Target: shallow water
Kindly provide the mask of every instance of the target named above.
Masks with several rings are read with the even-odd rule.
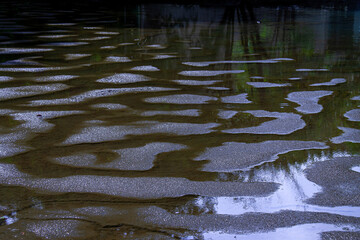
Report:
[[[360,11],[328,8],[317,9],[296,7],[264,8],[209,7],[172,5],[135,5],[114,9],[102,8],[95,12],[75,7],[63,9],[44,4],[29,5],[6,2],[0,6],[0,237],[6,239],[109,239],[275,239],[282,238],[313,239],[335,235],[356,239],[360,233],[360,128],[359,124],[360,98]]]

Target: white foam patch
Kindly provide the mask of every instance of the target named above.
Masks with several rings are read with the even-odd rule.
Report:
[[[77,24],[75,23],[49,23],[46,25],[51,26],[73,26]]]
[[[332,80],[328,82],[320,83],[311,84],[310,86],[333,86],[343,83],[347,82],[346,81],[346,79],[342,78],[336,78],[332,79]]]
[[[8,68],[0,68],[0,72],[19,72],[34,73],[38,72],[55,71],[60,70],[71,69],[72,67],[71,68],[67,67],[25,67],[10,67]]]
[[[222,75],[229,74],[237,74],[245,72],[244,70],[222,70],[224,71],[216,70],[194,70],[192,71],[185,71],[179,72],[179,75],[187,76],[202,77],[206,77]]]
[[[126,57],[110,56],[106,58],[105,61],[108,62],[131,62],[132,60],[127,57]]]
[[[0,89],[0,100],[5,100],[18,98],[32,96],[47,93],[64,90],[69,88],[69,86],[64,84],[49,84],[47,85],[35,85],[31,86],[15,87],[4,88]]]
[[[102,104],[95,104],[90,106],[93,108],[103,109],[112,110],[119,110],[126,109],[127,107],[126,105],[111,103],[104,103]]]
[[[13,77],[5,76],[0,76],[0,82],[8,82],[14,80],[14,78]]]
[[[124,46],[135,45],[135,43],[122,43],[118,44],[118,46]]]
[[[222,119],[230,119],[235,116],[238,112],[237,111],[227,110],[220,110],[218,114],[218,117]]]
[[[277,63],[280,61],[278,60],[268,59],[270,60],[254,60],[236,61],[217,61],[199,62],[183,62],[182,64],[190,66],[200,67],[204,67],[217,64],[242,64],[259,63],[263,64],[270,63]]]
[[[150,71],[148,72],[160,71],[160,69],[156,67],[149,65],[145,65],[143,66],[139,66],[131,68],[131,70],[136,71]]]
[[[336,144],[340,144],[345,142],[360,143],[360,130],[352,128],[342,127],[338,127],[338,129],[339,129],[344,132],[344,133],[339,136],[330,139],[330,141]]]
[[[297,72],[319,72],[330,71],[328,69],[296,69]]]
[[[119,32],[113,32],[103,31],[101,32],[95,32],[95,34],[102,35],[119,35]]]
[[[88,100],[100,98],[112,96],[123,94],[135,93],[146,92],[155,92],[168,91],[179,90],[177,89],[172,88],[152,87],[138,87],[134,88],[110,88],[98,90],[92,90],[84,93],[69,97],[60,99],[48,100],[35,100],[30,102],[29,105],[32,106],[55,105],[59,105],[74,104],[86,101]]]
[[[280,87],[284,87],[291,86],[291,84],[287,83],[280,84],[276,83],[264,82],[249,82],[245,83],[256,88],[263,88]]]
[[[187,110],[169,111],[148,111],[141,113],[141,116],[149,116],[166,115],[183,116],[188,116],[195,117],[200,116],[200,111],[197,109],[189,109]]]
[[[19,54],[34,53],[47,52],[52,51],[55,49],[47,48],[0,48],[0,54]]]
[[[182,85],[197,86],[205,86],[212,85],[216,83],[221,82],[221,80],[202,80],[204,81],[198,80],[174,80],[172,81]]]
[[[76,75],[55,75],[53,76],[47,76],[35,78],[34,81],[39,82],[55,82],[71,80],[72,79],[80,77]]]
[[[100,49],[115,49],[118,47],[114,46],[104,46],[100,47]]]
[[[345,224],[339,225],[320,223],[312,223],[310,224],[306,224],[298,225],[290,227],[282,228],[277,228],[275,231],[261,232],[245,234],[236,234],[226,233],[218,231],[210,231],[203,234],[204,239],[221,240],[231,240],[235,239],[240,240],[256,240],[260,239],[275,240],[282,239],[303,240],[307,240],[311,239],[316,240],[321,240],[320,234],[323,232],[339,231],[341,232],[346,230],[343,229],[354,229],[353,225]]]
[[[242,104],[248,104],[253,102],[247,99],[248,95],[247,93],[243,93],[241,94],[231,96],[223,97],[222,96],[221,100],[223,103],[227,103]]]
[[[322,97],[332,95],[333,91],[303,91],[301,92],[294,92],[290,93],[286,99],[292,102],[294,102],[300,105],[300,107],[297,107],[296,110],[304,114],[313,114],[318,113],[322,111],[323,107],[322,105],[318,104],[319,99]]]
[[[167,47],[162,45],[157,44],[153,44],[151,45],[146,45],[145,47],[150,48],[163,49]]]
[[[80,46],[90,44],[87,42],[54,42],[50,43],[47,43],[39,45],[42,46],[47,46],[64,47],[69,47]]]
[[[104,28],[102,27],[94,27],[91,26],[87,27],[83,27],[83,29],[90,30],[100,30]]]
[[[81,41],[96,41],[109,39],[112,37],[106,36],[97,36],[99,37],[94,37],[84,38],[78,39]]]
[[[258,126],[252,127],[232,129],[223,130],[222,132],[236,134],[242,133],[257,134],[270,134],[283,135],[287,135],[304,128],[307,124],[301,119],[301,115],[296,114],[292,113],[288,113],[270,112],[262,110],[254,110],[250,111],[245,111],[245,113],[249,113],[256,117],[263,117],[276,118],[275,120],[271,120],[263,123]]]
[[[15,155],[26,152],[27,151],[31,148],[14,143],[0,143],[0,159],[2,158],[15,156]],[[0,135],[0,140],[3,140],[3,136]],[[0,168],[0,172],[1,174],[1,170]]]
[[[51,39],[55,39],[64,38],[77,36],[78,35],[64,34],[59,34],[55,35],[45,35],[37,36],[40,38]]]
[[[148,98],[144,99],[145,102],[154,103],[162,103],[181,104],[205,104],[209,102],[210,101],[215,101],[218,99],[214,97],[205,96],[201,95],[185,94],[177,94],[175,95],[171,95],[167,96],[157,97]]]
[[[294,151],[310,149],[324,149],[328,148],[324,143],[312,141],[267,141],[259,143],[250,143],[228,142],[223,143],[223,145],[218,147],[207,148],[204,152],[194,159],[196,161],[210,160],[202,168],[203,171],[214,172],[229,172],[247,169],[267,162],[272,162],[276,160],[280,154],[282,154]]]
[[[177,57],[174,55],[168,55],[164,54],[160,54],[155,56],[151,59],[165,59]]]
[[[53,159],[53,161],[59,164],[80,167],[103,169],[127,170],[130,171],[143,171],[150,170],[153,166],[158,154],[162,153],[175,151],[188,148],[184,145],[162,142],[153,142],[141,147],[130,148],[111,151],[119,156],[110,162],[104,163],[100,163],[97,158],[95,154],[83,154],[72,156],[62,157]]]
[[[350,121],[359,122],[360,120],[360,109],[355,109],[351,110],[345,113],[344,116]]]
[[[151,80],[150,79],[150,78],[143,75],[138,74],[126,73],[121,73],[119,74],[115,74],[111,76],[97,80],[96,81],[96,82],[107,83],[124,84],[142,82]]]
[[[93,54],[65,54],[64,57],[65,55],[65,60],[76,60],[87,57],[91,56]]]
[[[206,89],[213,90],[222,91],[226,91],[231,90],[229,88],[225,87],[206,87]]]
[[[172,135],[196,135],[205,134],[213,132],[212,128],[219,126],[219,124],[213,123],[202,124],[184,123],[165,122],[147,121],[141,122],[136,122],[132,125],[120,126],[95,126],[87,127],[81,130],[81,132],[70,137],[63,142],[63,145],[69,145],[83,143],[92,143],[108,141],[113,141],[126,139],[130,135],[144,135],[149,134],[160,133]]]
[[[199,195],[212,197],[223,196],[228,196],[255,195],[268,195],[277,189],[277,184],[273,183],[252,183],[230,182],[198,181],[191,181],[185,178],[157,177],[115,177],[107,176],[85,175],[71,176],[59,178],[38,178],[22,173],[11,164],[0,164],[0,183],[9,186],[22,186],[41,193],[51,194],[66,193],[92,193],[103,194],[127,198],[150,199],[155,199],[171,197],[179,197],[187,195]]]

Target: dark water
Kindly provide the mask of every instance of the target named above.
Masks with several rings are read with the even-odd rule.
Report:
[[[304,239],[358,239],[360,226],[360,147],[360,72],[360,11],[326,8],[317,9],[294,7],[264,8],[219,8],[172,5],[140,5],[113,10],[101,7],[96,11],[74,8],[61,9],[39,4],[19,4],[8,2],[0,7],[0,187],[0,239]]]

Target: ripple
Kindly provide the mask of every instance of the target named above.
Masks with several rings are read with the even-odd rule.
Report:
[[[306,125],[304,121],[302,120],[300,115],[292,113],[288,113],[270,112],[262,110],[254,110],[250,111],[245,111],[245,113],[249,113],[256,117],[263,117],[276,118],[275,120],[271,120],[263,123],[258,126],[252,127],[232,129],[223,130],[222,132],[236,134],[242,133],[259,134],[270,134],[283,135],[287,135],[304,128]]]
[[[224,71],[217,70],[219,71],[213,70],[197,70],[199,71],[194,70],[192,71],[185,71],[179,72],[179,75],[188,76],[205,77],[221,75],[228,74],[236,74],[246,72],[243,70],[222,70]]]
[[[339,127],[337,128],[344,132],[342,135],[330,139],[330,141],[336,144],[340,144],[345,142],[360,143],[360,130],[352,128],[343,127]]]
[[[311,84],[310,86],[333,86],[343,83],[347,82],[346,81],[346,79],[342,78],[336,78],[332,79],[332,80],[328,82],[320,83]]]
[[[297,111],[306,114],[312,114],[322,112],[323,106],[317,103],[321,97],[332,95],[333,91],[303,91],[301,92],[294,92],[290,93],[286,99],[292,102],[294,102],[300,105],[301,106],[296,108]]]
[[[125,73],[121,73],[119,74],[115,74],[111,76],[97,80],[95,81],[98,82],[105,83],[124,84],[142,82],[149,81],[150,79],[150,78],[143,75],[137,74]]]
[[[291,86],[291,84],[287,83],[282,84],[266,82],[248,82],[245,84],[247,84],[256,88],[263,88],[278,87],[282,87]]]
[[[310,149],[324,149],[328,148],[324,143],[312,141],[266,141],[259,143],[249,143],[225,142],[222,146],[210,148],[207,148],[204,152],[194,159],[196,161],[209,160],[209,163],[206,163],[202,169],[203,171],[214,172],[229,172],[247,169],[267,162],[272,162],[278,159],[278,155],[294,151]]]
[[[215,101],[218,99],[214,97],[205,96],[201,95],[185,94],[175,94],[177,95],[173,95],[158,97],[147,98],[143,101],[151,103],[162,103],[181,104],[205,104],[209,102],[210,101]]]
[[[227,103],[242,104],[248,104],[253,102],[248,100],[247,99],[248,95],[247,93],[244,93],[240,94],[232,96],[222,97],[221,100],[223,103]]]

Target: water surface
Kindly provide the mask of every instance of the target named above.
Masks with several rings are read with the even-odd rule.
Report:
[[[334,236],[358,239],[360,232],[359,114],[360,82],[360,11],[347,9],[288,7],[210,7],[150,4],[129,6],[115,9],[101,8],[96,11],[78,8],[57,8],[44,4],[22,4],[7,2],[0,5],[0,203],[0,237],[6,239],[183,239],[277,239],[281,238],[318,239]]]

